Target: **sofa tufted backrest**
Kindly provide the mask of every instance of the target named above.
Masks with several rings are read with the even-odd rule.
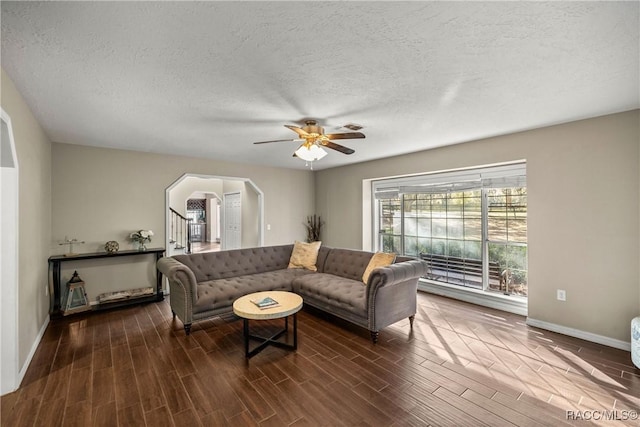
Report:
[[[206,281],[259,273],[287,268],[292,253],[293,245],[287,245],[261,247],[212,252],[173,256],[176,260],[184,264],[192,270],[198,283]]]
[[[373,254],[374,253],[355,250],[331,248],[326,258],[323,268],[324,273],[332,274],[351,279],[361,281],[364,272]]]

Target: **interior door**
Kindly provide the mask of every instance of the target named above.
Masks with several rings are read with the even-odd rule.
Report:
[[[242,216],[241,205],[241,192],[235,192],[231,193],[223,193],[223,204],[224,208],[223,213],[223,235],[222,237],[221,248],[225,250],[241,248],[241,220]]]

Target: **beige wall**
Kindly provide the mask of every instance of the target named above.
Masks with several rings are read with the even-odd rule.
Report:
[[[56,242],[66,236],[77,238],[86,242],[78,247],[78,252],[102,251],[105,241],[118,240],[121,249],[132,249],[136,247],[126,239],[130,232],[140,229],[152,229],[156,234],[150,246],[163,246],[165,239],[165,189],[185,173],[244,178],[251,179],[264,193],[265,223],[271,224],[271,231],[265,231],[265,245],[285,244],[304,237],[304,229],[297,226],[314,207],[313,190],[313,174],[309,172],[220,162],[213,160],[53,143],[53,168],[52,239],[50,243],[52,253],[62,253]],[[124,276],[113,277],[111,269],[88,266],[79,271],[87,286],[87,293],[92,300],[99,293],[153,285],[151,270],[152,257],[148,257],[149,261],[131,262],[119,269]],[[62,280],[68,280],[76,267],[75,263],[64,263],[62,271]]]
[[[2,70],[0,91],[2,108],[11,117],[19,168],[19,229],[18,233],[19,243],[18,290],[18,335],[19,339],[18,364],[21,369],[41,328],[47,319],[49,307],[49,297],[44,293],[48,283],[47,262],[51,240],[51,144],[21,96],[4,70]]]
[[[316,172],[316,212],[326,220],[322,241],[331,246],[358,248],[362,246],[362,179],[444,170],[525,159],[527,163],[528,196],[529,288],[529,316],[534,319],[552,323],[629,342],[630,319],[640,314],[640,282],[638,264],[640,254],[639,207],[640,183],[639,160],[639,110],[472,142],[401,156]],[[566,289],[567,302],[556,301],[556,289]]]
[[[297,226],[314,207],[313,192],[313,177],[312,172],[219,162],[213,160],[53,143],[53,241],[60,239],[66,235],[75,237],[88,242],[80,248],[84,252],[101,251],[106,240],[117,240],[122,248],[134,248],[127,238],[129,232],[142,228],[154,229],[157,243],[164,241],[164,204],[165,188],[186,173],[233,177],[242,177],[250,179],[264,192],[265,222],[271,224],[271,231],[265,231],[265,245],[271,245],[291,242],[296,239],[304,238],[304,229]],[[60,251],[53,244],[51,250]]]

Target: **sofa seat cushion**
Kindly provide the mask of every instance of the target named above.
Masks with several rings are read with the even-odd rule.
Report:
[[[297,277],[293,282],[293,292],[297,293],[304,298],[306,296],[329,305],[341,308],[341,309],[359,316],[366,316],[366,288],[360,280],[355,280],[342,277],[331,274],[319,273]]]
[[[194,313],[216,310],[231,307],[236,299],[244,295],[255,292],[271,290],[291,291],[294,278],[309,274],[313,275],[314,273],[308,270],[298,269],[284,269],[274,271],[207,281],[198,283],[197,288],[198,296],[197,301],[193,308]]]

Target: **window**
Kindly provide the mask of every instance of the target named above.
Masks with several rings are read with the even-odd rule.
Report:
[[[425,279],[461,287],[523,296],[527,296],[527,200],[525,163],[510,165],[374,181],[373,185],[376,249],[421,258],[429,263],[429,271]]]
[[[191,220],[189,224],[190,230],[189,237],[190,235],[190,242],[205,242],[206,224],[206,199],[187,199],[187,218]]]

